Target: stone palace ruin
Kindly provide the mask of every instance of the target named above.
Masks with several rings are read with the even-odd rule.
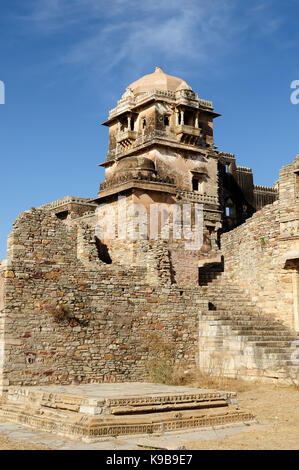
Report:
[[[218,150],[214,143],[213,122],[218,116],[211,102],[202,99],[181,79],[167,75],[158,66],[154,73],[145,76],[130,85],[104,124],[109,128],[109,149],[104,166],[106,175],[97,195],[92,199],[69,197],[27,211],[19,215],[8,238],[7,257],[0,265],[0,383],[3,396],[21,396],[20,387],[101,383],[144,382],[149,379],[149,361],[158,360],[162,345],[173,347],[173,366],[184,373],[197,370],[233,377],[266,380],[298,380],[299,310],[299,158],[281,169],[279,179],[273,188],[254,185],[252,169],[238,166],[234,155]],[[193,208],[197,203],[202,209],[202,243],[198,250],[186,249],[186,237],[164,237],[163,209],[190,207],[191,229],[195,226]],[[149,219],[151,205],[159,206],[158,236],[151,239],[146,228],[136,223],[136,207]],[[118,222],[124,210],[126,214],[126,235]],[[103,229],[110,222],[114,224],[114,237]],[[174,229],[174,217],[169,217],[170,235]]]

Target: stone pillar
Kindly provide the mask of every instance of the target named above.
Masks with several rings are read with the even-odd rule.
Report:
[[[184,123],[184,111],[182,110],[180,110],[180,125],[183,125]]]
[[[198,117],[199,119],[198,111],[195,116],[195,127],[198,128],[199,126],[199,122]]]

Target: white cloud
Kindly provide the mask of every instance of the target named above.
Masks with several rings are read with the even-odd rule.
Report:
[[[272,0],[254,2],[244,8],[244,0],[184,0],[152,0],[148,1],[132,0],[38,0],[32,4],[27,19],[45,34],[56,34],[72,31],[77,40],[60,52],[59,62],[88,67],[99,70],[101,74],[109,73],[117,66],[130,68],[134,67],[137,75],[154,62],[164,64],[175,62],[180,63],[185,67],[196,63],[196,67],[208,64],[216,64],[221,60],[242,41],[242,35],[263,24],[263,34],[272,34],[280,25],[280,20],[272,14],[270,15]],[[242,15],[237,16],[239,11],[243,7]]]
[[[183,3],[178,0],[164,0],[140,3],[136,1],[130,2],[122,0],[116,0],[113,4],[113,8],[107,12],[103,10],[102,15],[106,19],[89,37],[77,43],[66,55],[64,59],[69,62],[76,63],[88,62],[100,64],[107,72],[122,61],[130,66],[140,68],[154,57],[162,61],[175,60],[196,60],[199,64],[209,59],[209,49],[213,47],[220,47],[224,53],[226,39],[231,37],[234,30],[233,26],[229,24],[231,9],[224,0],[214,0],[208,5],[204,1],[187,0]],[[93,10],[99,3],[92,0],[88,3],[93,5]]]

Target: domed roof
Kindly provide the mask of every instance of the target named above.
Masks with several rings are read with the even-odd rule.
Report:
[[[134,82],[126,88],[130,90],[135,96],[153,89],[165,90],[173,92],[177,90],[191,90],[191,87],[187,85],[185,81],[177,77],[172,76],[164,73],[161,67],[156,67],[155,72],[151,74],[146,75]]]
[[[133,170],[144,170],[152,172],[155,172],[155,166],[154,162],[150,159],[146,157],[142,156],[130,156],[132,157],[127,157],[119,161],[119,162],[116,169],[117,173],[122,172],[129,172]]]

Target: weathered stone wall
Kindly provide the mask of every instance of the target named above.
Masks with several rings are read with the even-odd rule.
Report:
[[[5,316],[5,359],[3,367],[3,385],[31,385],[41,383],[59,383],[140,380],[146,379],[146,365],[150,355],[151,334],[156,334],[162,342],[175,342],[177,363],[188,363],[188,368],[195,364],[197,355],[198,327],[198,313],[207,302],[199,298],[197,291],[179,290],[169,284],[169,276],[163,279],[163,273],[167,273],[167,259],[159,268],[161,279],[160,286],[151,286],[146,283],[146,269],[138,266],[131,269],[115,265],[106,265],[95,257],[95,246],[92,242],[91,233],[81,225],[68,226],[54,216],[44,211],[31,210],[24,213],[17,220],[9,240],[10,267],[6,274],[6,303],[3,312]]]
[[[1,265],[1,261],[0,263],[0,311],[4,308],[5,294],[5,271],[4,266]]]
[[[198,287],[198,251],[188,250],[185,249],[185,244],[189,243],[184,240],[178,240],[170,242],[169,252],[170,256],[171,270],[171,275],[172,279],[178,286],[185,287]]]
[[[98,221],[92,223],[100,229],[96,231],[99,237],[106,244],[112,263],[125,266],[142,266],[146,268],[146,281],[154,285],[161,283],[161,276],[159,263],[161,259],[167,260],[168,265],[164,267],[163,277],[168,277],[171,283],[184,287],[198,287],[198,267],[199,259],[209,258],[218,254],[218,248],[214,239],[215,231],[212,235],[205,225],[202,240],[197,240],[202,243],[201,249],[188,249],[189,245],[194,245],[194,241],[183,239],[174,239],[173,235],[174,231],[171,199],[162,201],[161,194],[158,201],[160,212],[157,211],[156,226],[160,237],[164,236],[164,240],[154,240],[151,228],[155,224],[150,212],[151,204],[156,203],[155,198],[156,194],[152,192],[141,197],[140,191],[134,191],[132,195],[128,195],[124,201],[124,204],[115,197],[103,205],[103,209],[98,212]],[[109,239],[108,223],[115,228],[115,237]],[[123,215],[127,212],[124,222],[125,227],[119,227],[119,215]],[[126,229],[125,238],[119,238],[120,230]],[[181,222],[180,233],[184,237],[184,230]],[[194,225],[190,228],[195,236],[196,227]],[[190,218],[194,223],[194,209]],[[105,228],[104,232],[101,237],[101,228]],[[165,219],[161,216],[164,211],[166,214]],[[162,221],[166,222],[164,227]]]
[[[5,278],[6,274],[5,269],[5,263],[0,261],[0,393],[1,395],[2,385],[2,381],[3,377],[2,373],[4,360],[4,327],[5,317],[4,313],[5,299]]]
[[[279,187],[280,215],[281,231],[281,235],[287,238],[293,239],[294,242],[299,234],[299,168],[299,156],[290,164],[285,166],[280,170]]]
[[[221,236],[221,250],[224,257],[224,265],[225,271],[235,283],[246,290],[264,313],[283,320],[289,327],[294,327],[292,274],[293,270],[292,266],[285,265],[284,256],[288,249],[288,242],[280,239],[280,208],[278,200],[254,214],[245,224]]]

